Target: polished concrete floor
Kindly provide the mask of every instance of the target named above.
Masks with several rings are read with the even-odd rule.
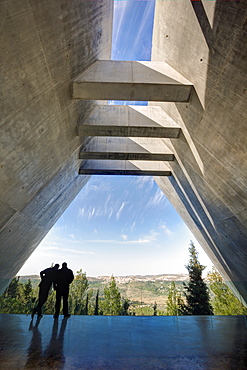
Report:
[[[30,322],[30,316],[0,314],[0,369],[104,369],[108,370],[171,369],[213,369],[217,370],[226,369],[238,370],[247,369],[247,336],[246,316],[204,316],[170,317],[137,317],[95,316],[72,316],[68,319],[59,318],[59,320],[54,320],[52,316],[45,316],[39,321]]]

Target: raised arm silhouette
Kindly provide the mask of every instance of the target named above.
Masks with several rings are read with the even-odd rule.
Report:
[[[56,275],[58,272],[59,264],[55,264],[54,267],[50,267],[40,272],[41,281],[39,285],[39,297],[38,304],[32,311],[31,319],[32,317],[32,320],[36,312],[37,314],[39,319],[40,318],[42,317],[41,310],[48,297],[49,291],[51,287],[54,283],[56,279]]]

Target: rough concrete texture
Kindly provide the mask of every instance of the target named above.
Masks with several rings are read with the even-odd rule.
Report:
[[[156,178],[157,183],[174,206],[224,277],[243,298],[247,302],[247,266],[246,196],[247,172],[246,149],[247,139],[246,120],[247,116],[246,105],[247,67],[246,61],[247,41],[246,24],[247,10],[246,1],[174,1],[157,1],[156,6],[153,39],[152,59],[166,62],[192,82],[196,91],[193,95],[189,104],[163,103],[158,104],[180,125],[182,132],[178,140],[163,139],[177,159],[169,164],[174,176],[168,178]]]
[[[1,33],[1,55],[2,97],[0,109],[2,114],[1,127],[1,261],[1,290],[15,274],[88,179],[88,176],[77,176],[79,149],[86,138],[77,136],[77,125],[90,116],[94,103],[87,101],[73,101],[71,97],[70,84],[98,59],[109,59],[110,55],[113,1],[45,0],[7,0],[0,3],[0,12],[2,16]],[[246,44],[247,40],[246,27],[247,8],[245,1],[204,1],[174,0],[170,1],[157,1],[154,28],[152,59],[169,65],[195,87],[189,103],[155,103],[171,117],[181,131],[178,139],[161,139],[175,156],[175,161],[166,164],[165,172],[174,176],[156,178],[157,183],[180,214],[226,280],[230,280],[236,292],[247,302],[246,249],[247,242],[246,223],[246,87],[247,83]],[[104,166],[109,171],[116,169],[118,174],[127,170],[142,172],[155,164],[142,162],[141,167],[117,163],[115,169],[107,160]],[[99,169],[98,164],[87,162],[80,168],[86,170]],[[143,70],[150,70],[144,63],[140,63]]]
[[[126,61],[98,60],[74,80],[72,84],[72,93],[74,99],[93,100],[111,100],[144,101],[167,101],[186,102],[189,100],[192,88],[192,84],[167,64],[162,62],[152,62]]]
[[[174,156],[167,146],[163,143],[162,139],[136,138],[108,137],[95,137],[84,145],[82,147],[79,155],[80,159],[86,159],[131,160],[166,161],[170,161],[174,160]]]
[[[87,175],[123,175],[146,176],[171,176],[171,171],[163,161],[152,161],[144,160],[146,161],[136,160],[114,160],[114,159],[110,161],[108,160],[89,160],[83,161],[79,171],[80,174]]]
[[[88,180],[89,176],[78,176],[79,164],[78,155],[82,140],[76,134],[77,123],[90,112],[94,102],[76,102],[71,99],[70,82],[99,58],[109,59],[111,50],[113,2],[109,0],[88,1],[80,0],[5,0],[0,3],[1,24],[0,28],[1,58],[1,100],[0,104],[1,118],[1,167],[0,184],[1,194],[0,205],[1,213],[0,222],[1,236],[0,291],[2,291],[8,282],[18,271],[52,226]]]
[[[181,130],[174,120],[159,107],[139,106],[104,105],[96,105],[87,117],[83,121],[78,124],[78,132],[79,136],[92,136],[135,137],[159,138],[162,137],[177,138]]]

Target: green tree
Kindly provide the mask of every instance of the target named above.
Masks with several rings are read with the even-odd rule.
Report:
[[[153,316],[157,316],[157,303],[155,302],[153,306],[153,311],[154,309]]]
[[[56,293],[53,289],[50,289],[47,300],[44,305],[42,309],[44,314],[50,315],[54,315],[55,311]]]
[[[32,292],[33,292],[31,280],[29,278],[28,280],[24,285],[23,294],[24,292],[24,297],[26,300],[30,300],[28,299],[32,298]]]
[[[24,285],[20,282],[19,281],[20,277],[14,277],[0,298],[0,312],[3,313],[17,314],[17,313],[21,314],[28,313],[30,312],[30,308],[27,304],[24,294]]]
[[[198,252],[197,252],[193,242],[191,242],[189,250],[190,254],[190,259],[188,264],[186,267],[189,273],[189,283],[187,284],[184,283],[184,295],[187,301],[180,304],[179,314],[184,315],[213,315],[213,309],[210,303],[210,298],[208,288],[206,284],[202,278],[202,272],[205,268],[205,266],[201,265],[198,259]]]
[[[81,315],[85,314],[87,295],[87,290],[89,285],[88,280],[85,273],[82,272],[82,268],[80,270],[76,272],[76,275],[74,280],[70,286],[69,305],[69,312],[71,312],[71,314],[77,315]]]
[[[231,291],[229,287],[225,284],[222,277],[217,270],[213,267],[212,271],[208,273],[208,279],[210,282],[210,289],[213,293],[212,303],[214,310],[215,315],[247,315],[247,309],[238,299]]]
[[[130,304],[128,299],[124,299],[122,305],[122,315],[126,316],[129,315],[129,310]]]
[[[174,316],[179,315],[179,309],[182,304],[182,301],[181,296],[178,291],[176,285],[174,281],[172,281],[169,289],[167,301],[166,314],[169,316]]]
[[[32,307],[33,309],[33,304],[35,300],[34,295],[32,284],[30,279],[28,279],[28,280],[23,286],[24,304],[26,308],[27,312],[25,313],[31,313]]]
[[[152,316],[154,312],[153,306],[151,305],[143,305],[143,304],[139,306],[137,305],[133,307],[133,311],[131,312],[135,312],[133,314],[137,316]]]
[[[114,276],[112,275],[109,283],[104,289],[104,301],[103,299],[102,304],[103,314],[106,315],[121,315],[122,311],[121,298],[120,292],[117,286]]]
[[[6,289],[4,293],[5,298],[6,297],[13,298],[18,298],[19,292],[20,290],[19,285],[19,281],[20,277],[14,277],[7,288]]]
[[[95,304],[94,315],[99,315],[99,290],[98,288],[96,295]]]
[[[84,315],[88,315],[88,310],[89,300],[89,296],[87,292],[86,299],[84,313]]]

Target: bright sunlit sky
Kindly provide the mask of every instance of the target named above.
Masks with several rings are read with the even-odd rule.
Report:
[[[190,240],[194,241],[199,255],[199,261],[207,266],[207,270],[211,270],[212,264],[187,227],[151,177],[111,176],[93,176],[57,222],[19,272],[18,275],[36,274],[53,263],[67,262],[69,267],[75,272],[82,268],[88,276],[115,275],[113,276],[182,273],[188,273],[184,266],[189,261],[189,254],[188,249]],[[114,17],[112,55],[112,59],[127,60],[150,60],[151,50],[154,7],[155,1],[118,0],[114,2]]]

